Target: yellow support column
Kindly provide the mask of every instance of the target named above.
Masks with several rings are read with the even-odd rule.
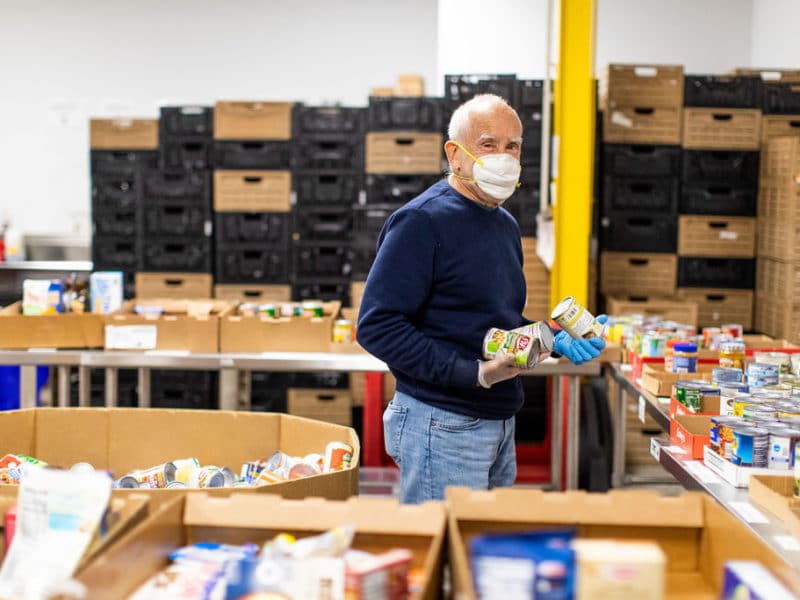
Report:
[[[554,100],[554,130],[558,137],[556,190],[554,211],[555,259],[551,275],[551,300],[553,305],[563,297],[571,295],[585,305],[588,299],[589,255],[593,190],[595,111],[595,90],[593,74],[594,52],[595,0],[560,0],[560,29],[558,66]]]

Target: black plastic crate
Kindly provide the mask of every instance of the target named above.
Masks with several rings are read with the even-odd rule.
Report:
[[[120,236],[106,237],[96,235],[92,241],[92,258],[95,270],[126,270],[135,271],[137,267],[137,257],[138,243],[136,237],[124,237]]]
[[[443,99],[438,97],[418,97],[374,96],[369,98],[368,115],[368,127],[370,131],[423,131],[439,133],[443,130],[445,123]]]
[[[211,237],[213,230],[210,207],[199,205],[190,199],[176,199],[170,202],[142,204],[140,211],[140,235],[145,237],[162,236],[179,236],[196,238]]]
[[[315,372],[299,372],[292,374],[293,381],[290,387],[297,388],[314,389],[318,388],[337,389],[348,389],[350,384],[349,373],[338,371],[317,371]]]
[[[295,105],[293,112],[293,122],[292,131],[295,138],[320,136],[345,135],[363,135],[365,131],[366,115],[366,109],[359,107],[319,107],[299,105]]]
[[[302,241],[346,241],[350,238],[350,234],[353,226],[353,208],[346,206],[295,206],[293,217],[294,224],[293,229],[293,238]]]
[[[302,170],[362,170],[364,161],[364,137],[359,135],[347,137],[335,136],[325,137],[319,136],[312,138],[301,138],[294,141],[294,168]]]
[[[251,411],[287,413],[287,391],[292,385],[293,373],[254,371],[251,374]]]
[[[138,407],[138,376],[136,370],[120,369],[117,373],[117,401],[116,406],[122,408],[133,408]],[[105,369],[90,369],[89,375],[90,407],[105,407]],[[79,407],[79,377],[77,369],[70,369],[70,406]]]
[[[160,147],[160,164],[162,168],[169,169],[203,170],[213,168],[213,142],[211,138],[201,137],[191,137],[193,138],[167,139],[162,141]]]
[[[604,214],[622,211],[650,211],[661,214],[676,214],[678,206],[679,189],[679,181],[677,177],[646,177],[624,176],[606,176],[603,190]]]
[[[287,247],[266,247],[260,243],[254,244],[241,244],[232,247],[218,246],[216,250],[216,262],[215,283],[221,283],[285,284],[289,282],[290,252]]]
[[[211,239],[202,237],[198,238],[191,237],[185,238],[171,237],[151,237],[141,240],[139,267],[141,271],[164,272],[187,272],[210,273],[212,269],[212,248]]]
[[[730,186],[737,186],[757,188],[759,177],[759,151],[711,150],[684,150],[683,157],[682,181],[686,183],[699,184],[721,183]]]
[[[368,174],[365,179],[366,199],[369,204],[398,203],[406,203],[419,195],[432,185],[442,179],[441,175],[420,174],[402,175],[380,175]]]
[[[541,137],[543,102],[543,80],[520,80],[518,83],[518,104],[516,108],[523,125],[523,133],[525,140],[524,149],[534,146],[541,146]]]
[[[535,237],[537,232],[537,226],[536,217],[539,211],[540,205],[540,189],[535,185],[523,185],[502,205],[516,220],[520,228],[521,235],[526,236]]]
[[[260,212],[215,212],[216,239],[218,246],[233,245],[244,243],[259,243],[282,246],[288,245],[290,237],[290,213],[282,212],[278,213]]]
[[[368,239],[366,240],[356,240],[351,244],[350,251],[350,255],[351,275],[353,279],[360,280],[365,280],[371,268],[377,254],[377,245],[375,240]]]
[[[765,114],[800,114],[800,83],[787,83],[771,82],[762,84],[762,112]]]
[[[92,177],[91,188],[93,209],[98,210],[108,209],[115,210],[135,210],[141,199],[141,175],[137,172],[131,171],[123,173],[96,175]]]
[[[218,372],[208,371],[151,370],[151,408],[203,409],[214,409],[218,407]]]
[[[682,186],[679,210],[683,214],[742,216],[755,216],[757,209],[757,190],[751,187],[733,187],[723,184],[701,185],[693,185],[686,184]]]
[[[294,188],[296,192],[298,206],[313,205],[331,205],[350,206],[358,201],[362,178],[360,173],[355,171],[300,171],[294,173]]]
[[[186,171],[166,171],[159,169],[150,169],[145,171],[142,176],[142,202],[146,204],[169,204],[178,201],[191,201],[196,205],[202,207],[211,207],[211,176],[209,172]]]
[[[315,278],[313,279],[295,281],[292,286],[292,297],[294,301],[314,300],[329,301],[340,301],[344,307],[350,305],[350,280],[342,278]]]
[[[94,207],[92,217],[95,236],[98,235],[131,237],[137,234],[138,227],[137,212],[135,206],[113,207],[104,208],[100,206]]]
[[[298,280],[316,277],[327,278],[348,277],[351,271],[348,247],[340,243],[320,242],[296,242],[293,248],[293,279]]]
[[[514,107],[518,106],[519,91],[518,82],[515,75],[511,74],[453,74],[445,76],[445,97],[449,108],[454,109],[476,95],[489,93],[497,95],[503,98]]]
[[[391,214],[403,205],[401,204],[371,204],[363,206],[353,206],[353,227],[352,232],[355,238],[377,240],[384,224]]]
[[[158,156],[156,151],[136,151],[114,150],[90,150],[90,165],[92,175],[105,174],[131,173],[140,168],[148,168],[157,166]]]
[[[192,136],[211,138],[213,134],[213,107],[205,106],[166,106],[160,108],[159,133],[162,142],[170,138],[180,138]]]
[[[680,174],[681,166],[681,146],[628,144],[603,144],[603,170],[606,175],[661,176],[676,176]]]
[[[677,228],[678,220],[677,216],[652,215],[652,213],[642,213],[638,215],[626,214],[613,214],[601,220],[601,247],[605,250],[628,252],[674,253],[677,251]]]
[[[755,285],[755,259],[708,258],[694,257],[678,257],[678,287],[753,289]]]
[[[219,169],[291,169],[292,157],[292,142],[284,141],[226,141],[216,140],[214,144],[214,152],[213,156],[214,166]]]
[[[718,75],[686,75],[684,86],[684,105],[688,107],[735,108],[757,108],[760,95],[761,81],[758,77]]]
[[[533,167],[540,171],[541,159],[541,131],[529,130],[525,130],[525,141],[521,150],[520,163],[524,169]]]

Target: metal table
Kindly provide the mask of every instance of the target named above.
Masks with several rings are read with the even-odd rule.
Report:
[[[58,406],[70,406],[70,368],[78,368],[79,406],[90,406],[90,369],[105,369],[105,404],[109,407],[117,406],[117,369],[138,369],[139,407],[150,407],[150,369],[215,370],[220,372],[219,408],[225,410],[249,410],[249,377],[241,377],[252,371],[333,371],[366,372],[363,431],[363,458],[366,466],[379,464],[382,450],[382,376],[388,369],[385,363],[365,353],[272,353],[250,354],[191,354],[187,352],[128,352],[44,350],[40,351],[0,351],[0,365],[21,365],[21,406],[25,408],[36,406],[36,366],[54,366],[58,374]],[[580,376],[599,376],[601,363],[595,361],[578,366],[567,361],[548,358],[525,376],[553,376],[551,467],[551,481],[549,487],[556,489],[576,489],[578,484],[580,397]],[[566,417],[565,435],[561,428]]]

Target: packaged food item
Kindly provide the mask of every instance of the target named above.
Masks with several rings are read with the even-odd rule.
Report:
[[[310,317],[324,317],[324,306],[322,302],[318,301],[303,301],[301,307],[302,305],[302,315]]]
[[[779,382],[779,369],[778,365],[766,363],[751,363],[747,365],[747,382],[750,387],[763,387],[777,385]]]
[[[259,305],[258,310],[258,314],[272,318],[275,318],[277,315],[277,310],[274,304],[268,303],[270,304],[265,304]]]
[[[729,340],[731,341],[722,342],[719,347],[719,364],[721,367],[743,370],[745,361],[745,345],[743,341],[737,340]]]
[[[725,563],[721,600],[792,600],[796,597],[763,566],[759,563],[754,561],[729,561]]]
[[[575,552],[577,566],[576,571],[576,600],[591,600],[605,598],[619,600],[660,600],[664,598],[666,583],[666,556],[656,542],[591,539],[575,539],[571,545]]]
[[[754,427],[742,426],[735,426],[733,429],[733,437],[731,462],[740,466],[747,467],[766,468],[768,464],[769,440],[769,432],[764,429]]]
[[[787,375],[791,373],[792,368],[791,355],[780,352],[755,352],[754,356],[756,363],[776,365],[778,368],[780,375]]]
[[[676,382],[674,387],[675,391],[675,399],[693,412],[698,413],[707,411],[705,402],[711,403],[715,401],[719,404],[720,398],[720,391],[718,387],[712,385],[705,381],[697,380],[687,380]]]
[[[733,440],[733,427],[743,423],[743,420],[737,417],[727,416],[715,416],[710,418],[710,441],[709,446],[718,454],[724,458],[726,455],[726,446],[729,446]]]
[[[146,581],[128,600],[172,600],[177,599],[210,600],[221,599],[225,597],[226,582],[223,568],[214,563],[186,561],[172,564]]]
[[[664,360],[664,364],[665,372],[674,372],[673,368],[674,346],[682,341],[678,338],[674,338],[666,341],[665,345]]]
[[[23,315],[30,316],[51,315],[61,312],[61,300],[59,288],[51,290],[52,282],[48,280],[35,280],[27,279],[23,281],[23,300],[22,307]]]
[[[353,455],[353,449],[350,445],[343,442],[331,442],[326,447],[324,465],[324,472],[330,472],[350,468]]]
[[[674,353],[672,363],[672,372],[678,374],[696,373],[697,369],[698,351],[697,346],[692,343],[679,343],[674,345]]]
[[[642,334],[641,341],[640,356],[648,358],[655,358],[665,356],[667,338],[666,334],[665,334],[654,331]],[[674,364],[674,350],[673,352],[673,366]]]
[[[574,338],[577,339],[593,337],[602,337],[605,332],[604,326],[595,319],[595,317],[572,296],[568,296],[561,301],[551,313],[551,318]]]
[[[777,470],[786,471],[794,468],[795,453],[795,449],[800,439],[800,430],[787,427],[781,429],[771,429],[769,435],[769,445],[768,468]]]
[[[397,549],[379,555],[359,560],[353,564],[347,563],[345,579],[345,595],[348,600],[369,600],[373,598],[380,598],[386,600],[403,600],[409,597],[408,576],[412,555],[409,550]]]
[[[718,384],[742,384],[743,372],[741,369],[725,367],[715,367],[712,371],[712,382]]]
[[[122,307],[124,296],[124,280],[122,272],[95,272],[90,275],[90,286],[91,312],[97,314],[108,314],[117,311]]]
[[[491,327],[486,333],[483,343],[483,357],[490,360],[501,353],[514,355],[515,365],[521,368],[531,368],[538,363],[540,350],[537,342],[529,336],[513,331],[509,331]]]
[[[334,343],[352,343],[353,339],[353,325],[352,321],[345,319],[340,319],[335,321],[334,320],[332,338]]]
[[[723,335],[727,335],[735,339],[741,339],[743,335],[744,329],[741,324],[725,324],[720,326],[720,333]]]
[[[703,343],[703,347],[709,349],[717,349],[712,347],[712,341],[720,336],[722,330],[718,327],[704,327],[702,330]]]

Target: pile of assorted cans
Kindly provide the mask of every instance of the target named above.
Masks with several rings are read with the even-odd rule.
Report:
[[[271,318],[314,317],[324,317],[324,304],[320,301],[305,301],[300,303],[294,302],[257,304],[258,303],[243,303],[239,305],[238,311],[241,316],[263,316]]]

